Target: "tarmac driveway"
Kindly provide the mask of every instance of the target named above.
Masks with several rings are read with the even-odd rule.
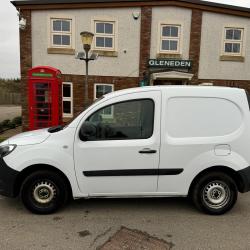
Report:
[[[1,249],[71,249],[105,249],[114,250],[122,249],[115,245],[109,248],[105,248],[105,244],[112,244],[112,236],[117,234],[121,227],[125,227],[125,231],[129,229],[136,230],[137,234],[145,233],[169,245],[164,249],[250,249],[250,193],[239,195],[238,202],[233,210],[225,215],[221,216],[210,216],[197,212],[187,199],[164,198],[146,199],[101,199],[79,200],[73,202],[63,210],[53,215],[43,216],[34,215],[25,210],[19,200],[0,197],[0,243]],[[130,244],[127,239],[123,249],[130,250],[136,250],[139,248],[125,248]],[[146,247],[141,249],[151,249]],[[124,235],[124,231],[120,236]]]

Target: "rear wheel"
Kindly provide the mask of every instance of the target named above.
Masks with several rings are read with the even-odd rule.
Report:
[[[65,204],[68,199],[68,191],[67,184],[62,176],[54,172],[46,171],[39,171],[32,174],[25,179],[21,188],[21,198],[25,207],[29,210],[34,213],[41,214],[49,214],[54,212],[60,208]]]
[[[224,173],[218,172],[213,172],[207,174],[203,176],[195,183],[193,188],[191,192],[192,199],[196,207],[201,210],[209,214],[218,215],[223,214],[228,211],[233,207],[236,202],[238,193],[237,188],[235,182],[231,177]]]

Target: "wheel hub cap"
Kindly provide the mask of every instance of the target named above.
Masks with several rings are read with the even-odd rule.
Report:
[[[230,190],[228,186],[228,185],[223,182],[219,181],[214,181],[209,183],[205,186],[205,187],[203,191],[203,200],[208,207],[213,208],[218,208],[216,209],[222,208],[227,204],[230,198]]]
[[[55,186],[51,183],[46,181],[47,182],[40,182],[35,185],[33,192],[33,196],[35,200],[39,203],[44,204],[48,203],[54,199],[56,195],[56,190]]]

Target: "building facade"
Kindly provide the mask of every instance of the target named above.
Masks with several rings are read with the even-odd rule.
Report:
[[[84,104],[84,82],[85,66],[82,61],[75,59],[76,51],[82,51],[82,45],[80,35],[81,31],[89,31],[95,34],[91,50],[99,54],[98,60],[90,63],[89,89],[88,90],[89,98],[93,101],[102,95],[111,91],[138,86],[142,83],[152,85],[181,84],[190,85],[205,84],[239,87],[250,90],[250,9],[194,0],[182,0],[178,1],[170,0],[100,0],[96,1],[86,0],[56,0],[52,1],[24,0],[12,2],[26,20],[26,28],[20,31],[21,69],[23,120],[24,131],[28,126],[27,71],[32,67],[40,65],[48,65],[62,70],[63,88],[63,115],[65,119],[72,117],[82,109]]]

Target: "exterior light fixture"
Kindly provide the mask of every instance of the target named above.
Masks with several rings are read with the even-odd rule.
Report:
[[[87,108],[89,104],[88,95],[88,65],[89,61],[94,60],[96,60],[98,56],[97,54],[93,53],[89,56],[89,52],[91,49],[91,45],[93,40],[94,34],[90,32],[86,31],[80,33],[81,38],[83,46],[84,52],[78,52],[76,56],[76,59],[84,60],[85,61],[86,69],[84,87],[84,106],[85,110]]]
[[[19,22],[19,27],[21,30],[25,30],[26,26],[26,19],[22,18],[21,19]]]
[[[20,9],[19,10],[17,14],[19,18],[19,29],[21,30],[25,30],[27,24],[27,20],[22,16]]]
[[[80,33],[82,41],[83,46],[85,51],[88,50],[88,51],[90,50],[94,35],[94,34],[90,32],[85,31]]]

